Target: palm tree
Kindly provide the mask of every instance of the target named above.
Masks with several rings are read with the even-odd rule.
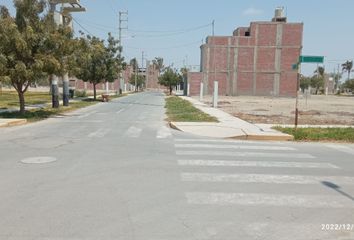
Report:
[[[153,64],[157,70],[158,70],[159,74],[164,70],[164,65],[163,60],[164,62],[163,58],[159,57],[156,57],[153,61],[152,59]]]
[[[351,61],[347,60],[346,62],[342,64],[342,70],[343,72],[347,72],[348,74],[348,80],[350,80],[350,74],[352,70],[353,66],[353,61]]]

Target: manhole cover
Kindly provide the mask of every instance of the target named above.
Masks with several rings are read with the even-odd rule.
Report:
[[[23,163],[30,164],[37,164],[48,163],[56,161],[57,159],[53,157],[32,157],[30,158],[26,158],[20,161]]]

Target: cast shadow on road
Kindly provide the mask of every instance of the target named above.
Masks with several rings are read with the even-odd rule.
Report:
[[[353,201],[354,201],[354,197],[348,194],[340,189],[340,186],[337,185],[331,182],[325,181],[320,182],[327,187],[328,187],[336,191],[342,195],[348,198]]]

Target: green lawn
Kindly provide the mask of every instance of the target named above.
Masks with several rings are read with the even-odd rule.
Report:
[[[171,97],[166,98],[166,103],[165,108],[167,109],[166,113],[169,121],[178,122],[217,122],[217,119],[203,112],[196,108],[188,101],[175,96]]]
[[[98,99],[97,101],[93,101],[93,99],[87,99],[82,101],[74,102],[70,102],[70,106],[66,107],[60,106],[59,110],[51,108],[51,95],[47,92],[43,93],[43,92],[36,93],[32,92],[27,92],[25,96],[26,105],[39,104],[43,104],[48,103],[48,106],[40,109],[35,109],[27,110],[23,116],[18,112],[6,112],[0,113],[0,118],[26,118],[29,122],[33,122],[45,119],[55,115],[60,115],[66,112],[72,111],[77,109],[82,108],[95,104],[101,100]],[[12,91],[3,91],[0,95],[0,109],[8,109],[19,107],[18,98],[17,93]],[[126,96],[126,94],[116,96],[110,96],[110,99]],[[98,97],[102,96],[99,93],[97,96]]]
[[[354,128],[299,128],[296,130],[293,128],[291,128],[275,127],[274,129],[281,131],[281,132],[293,135],[295,140],[300,141],[337,141],[350,142],[354,142]]]
[[[13,108],[19,107],[19,101],[18,97],[17,92],[13,91],[3,91],[0,95],[0,109]],[[25,96],[26,105],[41,104],[43,104],[51,101],[51,95],[47,92],[27,92],[26,91]]]

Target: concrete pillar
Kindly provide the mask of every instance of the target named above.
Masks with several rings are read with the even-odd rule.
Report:
[[[213,107],[216,108],[217,108],[218,104],[218,81],[214,81],[214,85],[213,100]]]
[[[63,106],[69,106],[69,77],[68,73],[66,73],[62,76],[63,84]]]
[[[190,96],[190,83],[187,83],[187,96]]]
[[[107,95],[109,92],[109,83],[107,80],[105,83],[105,89]]]
[[[203,90],[204,86],[202,85],[204,85],[202,81],[200,84],[200,96],[199,100],[202,101],[203,101]]]
[[[54,75],[52,75],[52,84],[51,86],[52,90],[51,88],[52,96],[52,108],[59,108],[59,97],[58,80],[58,76]]]

